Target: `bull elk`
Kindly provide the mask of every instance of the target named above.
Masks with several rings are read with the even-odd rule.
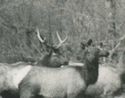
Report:
[[[67,34],[66,36],[63,40],[60,38],[62,37],[60,37],[58,32],[56,32],[58,40],[59,40],[59,44],[57,45],[50,46],[45,39],[41,38],[40,36],[39,29],[36,30],[39,41],[43,44],[48,48],[50,49],[49,53],[46,53],[42,59],[38,61],[39,62],[35,65],[41,65],[42,63],[43,66],[54,67],[59,67],[63,65],[67,65],[68,63],[68,56],[66,56],[65,51],[64,53],[63,48],[60,48],[67,39]]]
[[[98,63],[99,57],[105,56],[109,53],[106,51],[101,51],[98,49],[94,47],[90,47],[92,48],[86,48],[84,52],[85,52],[85,65],[83,66],[66,66],[62,68],[53,68],[42,66],[34,66],[20,84],[19,87],[20,94],[20,98],[33,98],[37,97],[52,98],[79,98],[84,92],[89,84],[91,84],[95,83],[98,77]]]
[[[105,63],[101,66],[99,68],[99,74],[97,82],[94,84],[89,86],[86,91],[86,95],[90,96],[88,97],[91,98],[99,98],[97,97],[101,98],[99,97],[104,98],[114,98],[117,93],[122,87],[124,85],[122,85],[123,83],[122,78],[124,77],[125,73],[125,48],[120,54],[120,56],[117,64],[113,63]],[[114,66],[116,67],[113,67]]]
[[[114,98],[117,94],[120,89],[121,91],[122,86],[123,86],[122,84],[124,83],[125,71],[125,48],[120,49],[120,51],[117,51],[120,46],[123,42],[125,38],[125,34],[124,36],[120,38],[118,44],[116,44],[116,46],[110,51],[109,60],[110,62],[105,63],[100,66],[99,67],[99,74],[97,82],[94,84],[89,86],[86,91],[86,95],[90,96],[88,97],[91,98],[95,98],[99,97],[104,98]],[[119,54],[119,58],[117,62],[111,62],[112,60],[113,53],[115,53]]]

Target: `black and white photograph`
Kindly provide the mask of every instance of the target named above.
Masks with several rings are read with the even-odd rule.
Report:
[[[0,98],[125,98],[125,0],[0,0]]]

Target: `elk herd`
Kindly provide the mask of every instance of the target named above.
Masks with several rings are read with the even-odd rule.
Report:
[[[124,49],[119,53],[119,58],[117,63],[113,63],[112,60],[112,56],[115,52],[121,43],[121,42],[125,37],[122,37],[119,41],[119,42],[114,49],[110,51],[105,49],[102,49],[98,46],[94,44],[92,39],[90,39],[86,42],[81,42],[81,47],[78,47],[82,50],[80,52],[76,57],[76,59],[80,62],[75,62],[70,59],[65,53],[61,51],[61,48],[63,44],[67,39],[68,37],[66,33],[66,37],[62,40],[58,32],[56,32],[59,43],[58,45],[49,45],[46,39],[45,38],[41,38],[40,33],[38,27],[36,30],[37,36],[40,42],[48,48],[49,50],[48,52],[44,54],[43,58],[40,60],[35,64],[31,64],[23,62],[19,62],[11,64],[4,63],[0,63],[0,97],[3,98],[115,98],[122,88],[124,84],[122,77],[123,78],[125,74],[125,49]],[[105,58],[109,59],[108,61],[102,60],[99,59],[101,58],[105,59]]]

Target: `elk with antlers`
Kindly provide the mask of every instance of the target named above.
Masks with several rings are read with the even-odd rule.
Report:
[[[121,89],[123,81],[125,74],[125,48],[122,48],[122,50],[120,50],[118,62],[117,63],[115,62],[111,62],[113,53],[117,52],[116,51],[122,43],[125,38],[125,34],[124,36],[120,38],[118,43],[110,52],[109,58],[110,62],[102,64],[102,66],[99,66],[99,76],[97,82],[94,84],[89,86],[86,91],[86,94],[89,95],[89,98],[98,98],[98,97],[100,98],[100,96],[102,96],[101,98],[108,98],[106,97],[110,98],[114,98],[114,97],[117,93],[118,90]]]
[[[36,65],[40,65],[41,67],[41,65],[51,67],[59,67],[63,65],[67,65],[69,61],[69,59],[67,55],[66,55],[64,50],[62,49],[64,48],[60,48],[62,45],[67,39],[67,34],[66,37],[62,40],[58,33],[57,31],[56,33],[59,40],[59,44],[58,45],[54,45],[52,46],[48,44],[45,38],[44,39],[40,37],[39,29],[37,27],[37,30],[36,30],[39,41],[43,44],[48,48],[50,49],[49,53],[46,53],[41,60],[40,59]]]

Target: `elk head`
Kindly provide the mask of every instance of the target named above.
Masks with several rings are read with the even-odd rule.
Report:
[[[93,41],[94,40],[90,39],[87,41],[82,41],[80,44],[80,48],[78,52],[76,57],[77,59],[78,60],[82,62],[84,62],[83,59],[84,61],[84,57],[83,57],[85,49],[93,45]]]
[[[62,44],[67,40],[67,34],[66,37],[62,40],[58,32],[56,32],[59,42],[59,44],[57,45],[52,45],[52,46],[47,43],[46,39],[41,37],[40,34],[38,27],[36,30],[37,36],[40,42],[46,46],[48,48],[49,48],[50,51],[44,55],[42,59],[38,61],[37,65],[41,65],[51,67],[59,67],[63,65],[67,65],[68,63],[68,58],[65,53],[63,49],[62,47],[61,49]]]

